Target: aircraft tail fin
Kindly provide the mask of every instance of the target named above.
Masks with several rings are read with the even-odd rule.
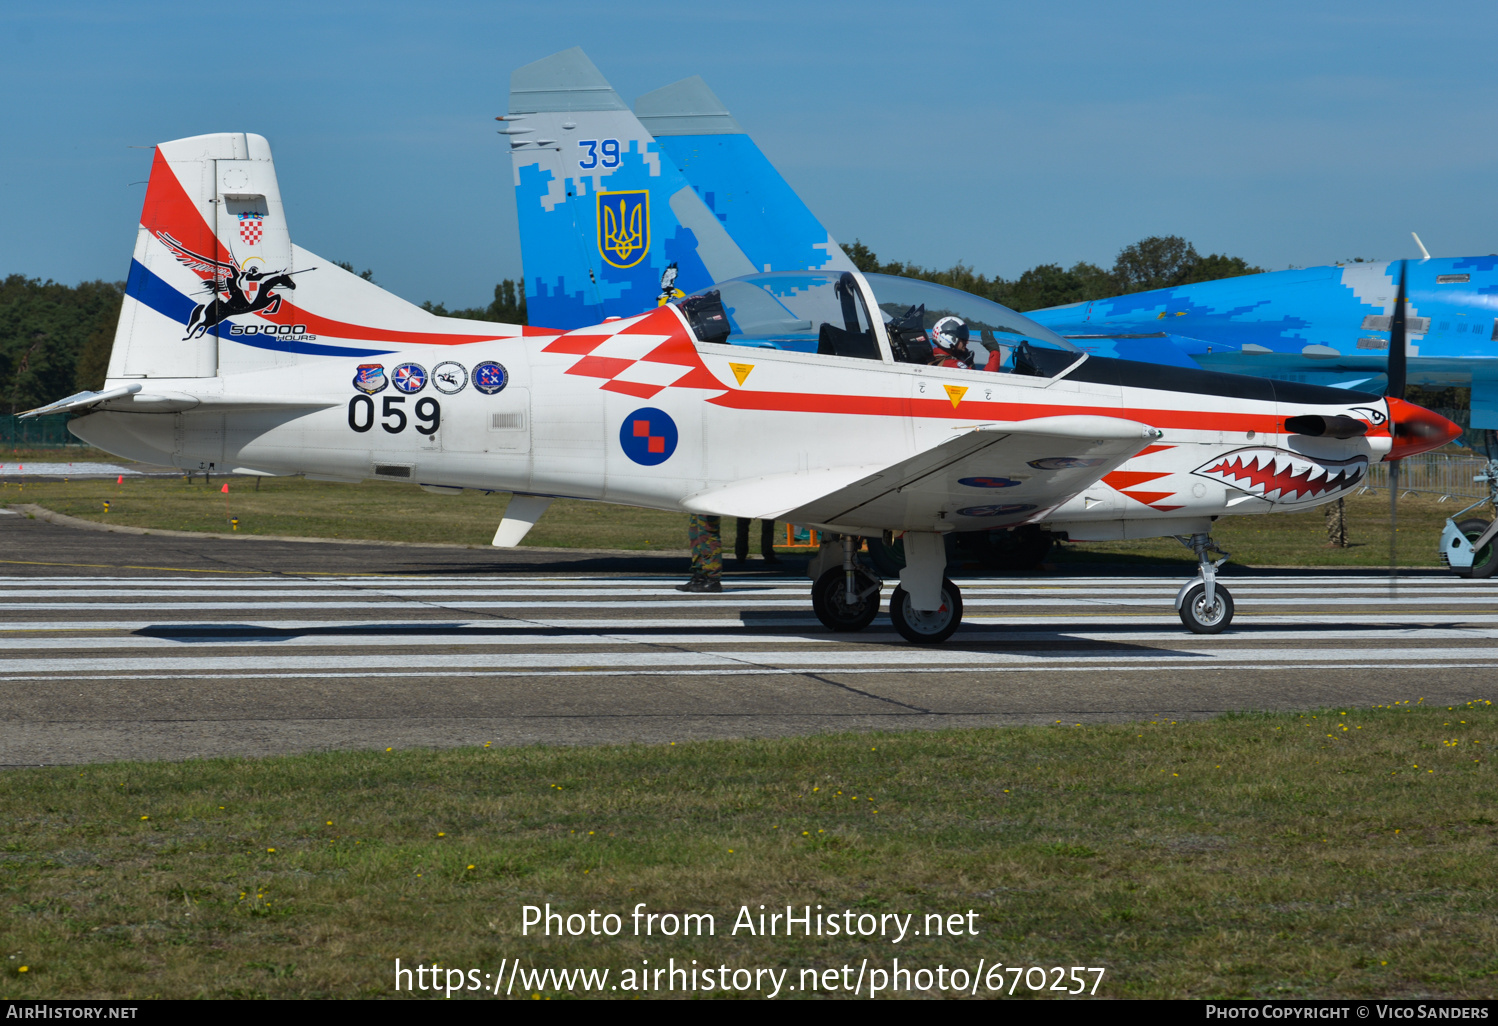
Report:
[[[569,49],[518,69],[512,74],[509,108],[501,133],[509,139],[526,282],[527,311],[531,322],[565,330],[597,323],[606,317],[636,315],[657,304],[667,268],[676,265],[675,289],[685,292],[756,270],[670,160],[663,160],[655,141],[580,48]]]
[[[368,357],[411,344],[450,344],[522,334],[520,326],[439,318],[291,242],[269,145],[261,135],[224,133],[163,142],[156,148],[108,372],[110,381],[146,378],[204,378],[292,365],[316,357]]]
[[[758,271],[854,269],[848,257],[700,76],[694,76],[638,97],[635,103],[637,117],[696,190]]]

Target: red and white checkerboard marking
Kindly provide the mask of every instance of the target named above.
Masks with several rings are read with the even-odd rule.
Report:
[[[542,352],[577,355],[581,358],[565,373],[605,379],[600,388],[648,400],[671,386],[721,390],[726,388],[704,365],[677,317],[671,310],[660,308],[637,318],[605,323],[563,335],[543,348]]]
[[[263,234],[263,225],[261,216],[257,214],[239,214],[240,222],[239,233],[242,240],[249,245],[255,245],[260,242]]]
[[[647,450],[651,453],[664,453],[666,440],[664,436],[655,436],[650,434],[650,421],[646,419],[635,419],[632,425],[632,432],[634,437],[647,438]]]

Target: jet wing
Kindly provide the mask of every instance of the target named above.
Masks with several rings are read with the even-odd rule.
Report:
[[[749,481],[692,497],[685,505],[693,510],[769,518],[868,534],[889,530],[974,530],[1012,526],[1039,518],[1133,457],[1161,435],[1160,431],[1137,422],[1101,417],[1050,417],[1021,422],[972,424],[950,439],[915,456],[868,473],[866,467]],[[829,490],[823,491],[838,473],[845,476]],[[858,476],[846,484],[848,473]]]

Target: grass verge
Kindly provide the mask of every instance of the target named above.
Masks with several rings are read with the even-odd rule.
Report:
[[[278,758],[25,769],[0,774],[4,942],[0,997],[341,997],[391,994],[395,961],[494,972],[506,958],[530,967],[625,969],[698,959],[701,966],[805,968],[946,965],[1105,966],[1100,996],[1489,996],[1498,993],[1498,816],[1490,750],[1498,718],[1490,702],[1426,709],[1418,702],[1294,715],[1233,715],[1209,721],[928,732],[638,746],[351,752]],[[732,936],[740,905],[876,913],[976,913],[977,936],[872,939]],[[522,905],[547,903],[563,913],[620,913],[626,926],[618,938],[520,936]],[[715,937],[633,937],[627,913],[642,901],[650,912],[713,913]]]
[[[38,480],[0,484],[0,502],[33,502],[69,516],[152,529],[221,532],[230,530],[230,517],[239,519],[238,531],[249,534],[488,545],[508,503],[507,493],[435,495],[408,484],[380,482],[341,484],[290,478],[231,479],[228,497],[221,492],[222,479],[209,484],[177,478],[127,479],[123,482]],[[1244,566],[1386,566],[1390,555],[1387,495],[1363,495],[1347,499],[1350,548],[1326,549],[1325,515],[1320,508],[1304,513],[1222,517],[1213,535],[1232,555],[1232,564]],[[525,540],[528,546],[678,551],[687,547],[685,515],[575,500],[556,500]],[[1411,495],[1401,500],[1399,510],[1400,566],[1440,567],[1436,546],[1445,518],[1464,505]],[[1055,563],[1195,563],[1189,551],[1168,537],[1124,542],[1066,544],[1055,549]],[[759,529],[750,531],[750,553],[759,554]],[[733,519],[725,519],[725,543],[732,548]]]

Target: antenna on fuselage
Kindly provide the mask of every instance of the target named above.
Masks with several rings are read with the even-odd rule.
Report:
[[[1424,260],[1432,259],[1430,254],[1419,237],[1418,234],[1412,231],[1411,234]]]

